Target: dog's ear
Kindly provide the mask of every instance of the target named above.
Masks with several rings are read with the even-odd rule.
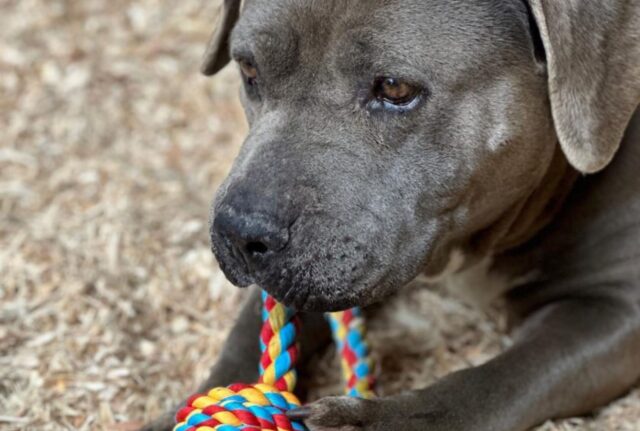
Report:
[[[640,101],[640,0],[528,0],[543,43],[546,57],[551,107],[557,134],[566,157],[575,168],[584,173],[592,173],[602,169],[610,162],[618,149],[625,129]]]
[[[214,74],[224,67],[230,61],[229,42],[229,37],[239,17],[241,5],[241,0],[224,0],[220,14],[220,18],[206,50],[201,68],[201,72],[206,76],[210,76]]]

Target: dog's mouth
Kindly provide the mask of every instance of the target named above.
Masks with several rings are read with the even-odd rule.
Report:
[[[378,291],[378,286],[390,269],[390,261],[384,257],[389,254],[381,240],[381,235],[371,217],[363,217],[361,222],[315,213],[313,217],[299,217],[289,228],[289,240],[285,247],[247,256],[246,250],[238,250],[237,245],[230,242],[227,237],[212,227],[211,234],[213,250],[223,272],[232,283],[240,287],[258,285],[280,302],[296,310],[319,312],[342,310],[372,302],[372,293]]]
[[[249,265],[227,248],[223,246],[214,250],[222,270],[227,278],[235,285],[241,287],[256,285],[263,289],[281,303],[298,311],[321,312],[344,310],[363,303],[364,298],[368,297],[368,291],[376,288],[377,280],[375,266],[362,263],[356,267],[363,270],[352,271],[355,266],[348,265],[343,267],[327,262],[297,262],[294,256],[260,269],[250,269]]]

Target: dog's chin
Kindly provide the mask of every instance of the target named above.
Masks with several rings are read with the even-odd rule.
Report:
[[[306,312],[326,312],[343,311],[355,307],[364,307],[376,301],[375,291],[376,283],[357,283],[351,284],[347,282],[330,285],[325,282],[315,283],[311,280],[292,285],[262,284],[257,284],[282,304],[297,311]]]
[[[303,312],[316,312],[320,313],[346,310],[358,306],[362,306],[366,304],[359,302],[357,297],[344,298],[328,296],[309,294],[294,288],[284,293],[280,290],[276,290],[268,288],[263,289],[281,303],[290,308],[296,311]]]

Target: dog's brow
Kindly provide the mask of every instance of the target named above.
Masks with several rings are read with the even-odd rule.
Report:
[[[352,74],[361,75],[362,73],[379,74],[387,73],[394,76],[407,77],[419,77],[426,72],[426,67],[416,64],[415,56],[411,47],[405,47],[399,46],[393,49],[382,49],[368,38],[347,33],[341,42],[341,47],[337,52],[335,60],[336,67],[344,74]]]
[[[255,26],[241,26],[235,30],[230,41],[230,50],[232,57],[236,58],[249,59],[256,62],[261,68],[264,73],[266,68],[271,73],[279,74],[292,67],[292,63],[297,57],[297,41],[294,35],[289,31],[274,31],[271,27]]]

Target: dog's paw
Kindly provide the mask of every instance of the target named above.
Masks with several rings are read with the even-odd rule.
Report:
[[[341,396],[339,397],[327,397],[303,407],[289,412],[288,415],[291,419],[304,421],[310,431],[360,431],[369,430],[376,416],[375,411],[376,401],[366,400],[351,397]]]
[[[154,421],[143,426],[139,431],[172,431],[175,425],[174,415],[167,413],[161,416]]]

